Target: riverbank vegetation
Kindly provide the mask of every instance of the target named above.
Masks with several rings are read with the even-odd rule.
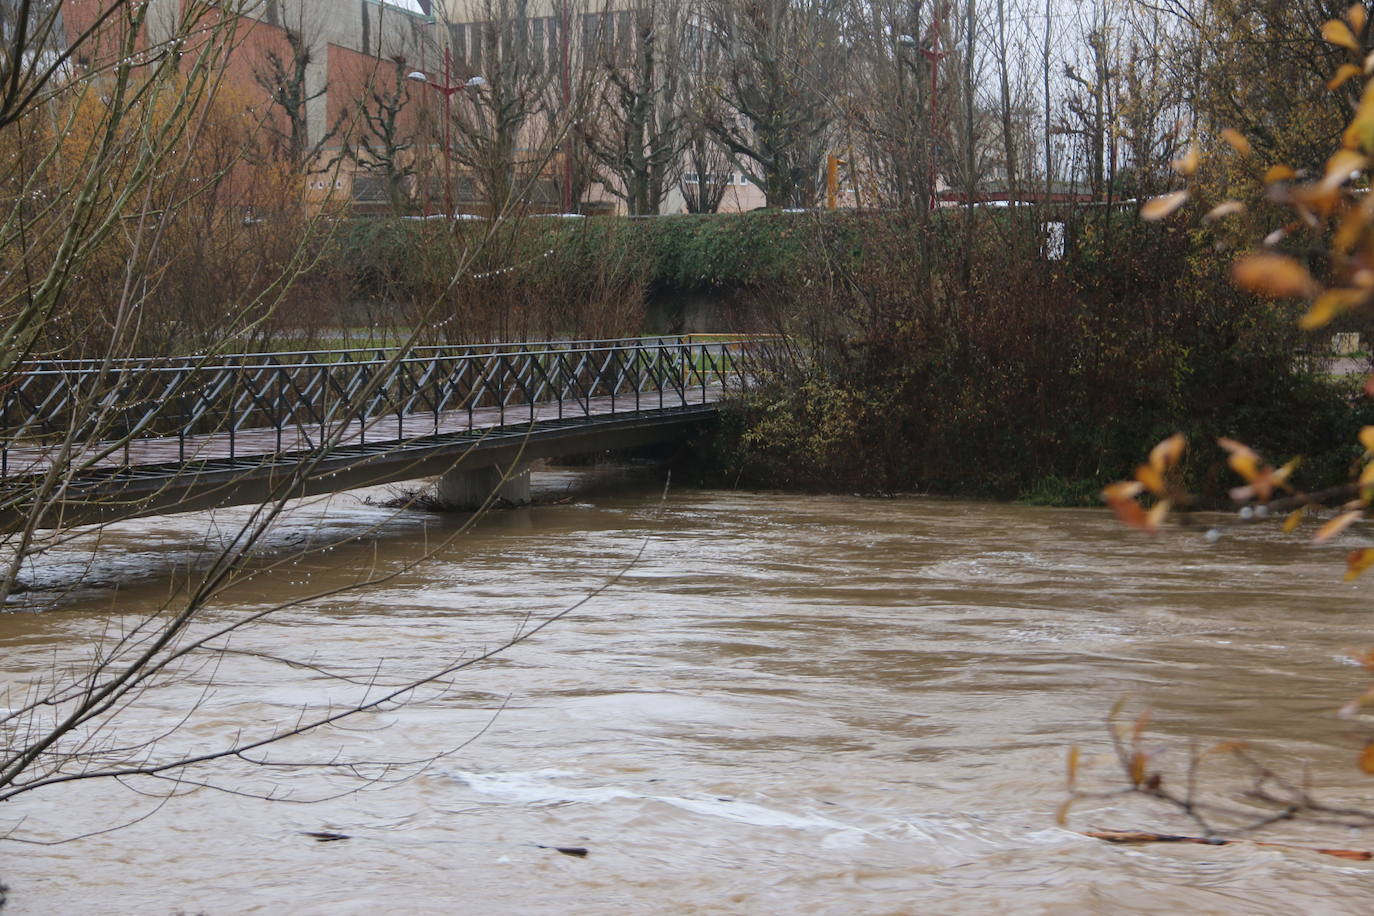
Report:
[[[1176,223],[1142,224],[1132,212],[1084,208],[1049,214],[1038,208],[1015,210],[967,208],[924,219],[916,215],[869,229],[862,258],[844,258],[850,240],[822,229],[813,237],[815,269],[758,295],[775,326],[806,340],[742,406],[725,433],[733,476],[749,483],[859,492],[927,491],[1054,503],[1094,503],[1101,486],[1135,464],[1142,449],[1178,429],[1198,439],[1240,437],[1271,454],[1306,454],[1303,472],[1316,481],[1342,475],[1354,457],[1353,433],[1374,415],[1357,395],[1357,381],[1328,376],[1324,362],[1307,355],[1326,342],[1297,329],[1298,306],[1272,302],[1231,287],[1217,233]],[[1203,503],[1225,498],[1224,461],[1190,455],[1182,471]],[[1065,237],[1062,257],[1047,257],[1049,234]]]

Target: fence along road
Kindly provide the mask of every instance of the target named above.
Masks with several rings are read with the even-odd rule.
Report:
[[[34,503],[46,506],[39,527],[54,527],[273,500],[448,473],[512,467],[534,459],[645,445],[681,437],[697,424],[714,417],[721,399],[749,379],[749,368],[774,343],[766,338],[657,337],[608,340],[245,354],[159,359],[41,361],[19,365],[6,376],[0,401],[0,531],[22,527]]]

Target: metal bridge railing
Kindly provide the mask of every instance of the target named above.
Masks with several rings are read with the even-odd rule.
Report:
[[[391,441],[485,425],[680,407],[716,399],[728,388],[746,383],[756,362],[776,341],[770,338],[662,337],[394,349],[358,349],[146,359],[37,361],[17,366],[0,383],[0,476],[31,472],[43,455],[62,442],[104,446],[109,453],[128,455],[132,443],[177,443],[168,460],[185,461],[202,453],[210,440],[221,458],[316,449],[345,440],[357,443]]]

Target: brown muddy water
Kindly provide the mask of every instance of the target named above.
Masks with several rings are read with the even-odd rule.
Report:
[[[404,780],[304,805],[354,785],[320,772],[222,767],[197,774],[239,790],[288,794],[276,804],[207,789],[160,802],[158,784],[83,784],[25,796],[0,807],[3,828],[44,841],[137,821],[124,829],[50,847],[0,843],[0,877],[11,887],[6,915],[64,913],[589,913],[1365,913],[1374,911],[1374,865],[1267,847],[1111,847],[1055,825],[1069,746],[1103,752],[1107,709],[1128,692],[1155,709],[1152,745],[1179,760],[1190,740],[1254,739],[1294,771],[1306,761],[1330,797],[1361,801],[1374,785],[1353,767],[1361,739],[1332,713],[1366,681],[1342,650],[1374,643],[1367,610],[1374,581],[1342,582],[1343,543],[1319,550],[1255,526],[1209,544],[1195,531],[1150,538],[1119,530],[1104,513],[911,498],[883,500],[676,489],[663,499],[650,471],[547,505],[493,514],[426,564],[377,587],[285,609],[254,626],[219,663],[147,693],[122,720],[133,731],[165,728],[199,703],[178,739],[189,749],[284,722],[347,694],[316,669],[413,674],[482,648],[589,595],[638,557],[618,581],[528,643],[455,678],[450,690],[279,750],[280,760],[340,752],[355,760],[418,759],[469,743]],[[125,522],[106,531],[100,548],[73,542],[29,571],[35,587],[0,618],[3,677],[12,684],[83,655],[100,634],[158,606],[245,510]],[[456,527],[457,520],[375,508],[345,494],[295,507],[271,541],[276,554],[376,526],[376,532],[242,585],[215,613],[226,620],[375,571],[397,570]],[[1081,805],[1070,828],[1184,828],[1147,804],[1117,800]],[[1320,845],[1374,847],[1374,835],[1294,825],[1269,836]],[[544,474],[546,489],[585,484],[595,471]],[[1228,801],[1240,785],[1222,771],[1203,782]],[[76,579],[86,585],[39,614],[30,609]],[[306,831],[342,832],[350,839],[317,843]],[[264,656],[306,660],[317,668],[287,667]],[[559,854],[555,846],[585,847],[585,858]]]

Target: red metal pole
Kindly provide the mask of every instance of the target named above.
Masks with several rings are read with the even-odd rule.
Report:
[[[561,0],[560,7],[561,31],[561,93],[565,117],[570,109],[571,95],[570,79],[569,42],[570,19],[567,0]],[[562,209],[564,213],[572,213],[572,184],[573,172],[571,156],[572,134],[572,125],[568,124],[565,129],[563,143],[563,178]]]
[[[942,37],[942,17],[945,5],[943,0],[934,7],[931,29],[931,40],[929,49],[923,49],[923,53],[928,59],[931,69],[931,84],[930,119],[928,159],[928,183],[929,207],[932,211],[937,206],[936,189],[936,167],[935,163],[936,135],[938,124],[938,71],[939,65],[945,55],[939,48]]]

